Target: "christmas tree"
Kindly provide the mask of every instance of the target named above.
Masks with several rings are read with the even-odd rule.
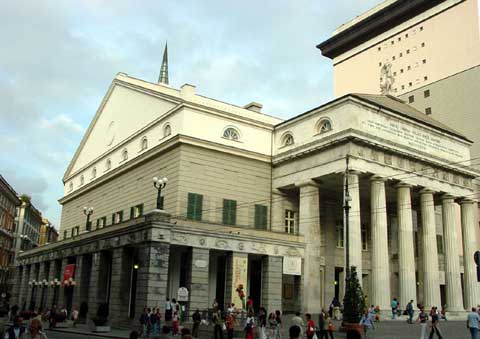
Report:
[[[357,276],[356,268],[352,266],[351,270],[350,279],[346,283],[345,291],[344,304],[343,321],[347,323],[353,323],[358,324],[361,318],[365,308],[364,297],[362,289]]]

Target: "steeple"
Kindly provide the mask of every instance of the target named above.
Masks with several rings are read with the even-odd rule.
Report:
[[[166,42],[165,46],[162,63],[159,76],[158,83],[166,84],[168,85],[169,84],[168,75],[168,47]]]

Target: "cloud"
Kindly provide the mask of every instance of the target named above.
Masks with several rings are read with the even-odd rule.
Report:
[[[44,129],[46,133],[50,132],[63,133],[67,134],[72,133],[78,134],[83,133],[85,129],[79,124],[71,119],[71,118],[64,114],[59,114],[51,119],[41,118],[40,123],[40,128]]]

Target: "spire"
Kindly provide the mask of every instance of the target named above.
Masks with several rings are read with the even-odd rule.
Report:
[[[166,84],[168,85],[169,84],[168,75],[168,49],[167,42],[166,42],[164,51],[162,63],[159,76],[158,83]]]

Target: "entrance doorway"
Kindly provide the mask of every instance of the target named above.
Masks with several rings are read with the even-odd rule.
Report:
[[[221,255],[217,257],[217,264],[216,287],[216,299],[219,305],[219,307],[223,312],[223,310],[225,303],[225,293],[226,271],[226,257],[225,255]]]
[[[250,259],[248,265],[250,273],[249,275],[248,294],[252,297],[254,306],[255,313],[258,312],[259,308],[261,304],[261,296],[262,274],[262,258],[255,256]]]

